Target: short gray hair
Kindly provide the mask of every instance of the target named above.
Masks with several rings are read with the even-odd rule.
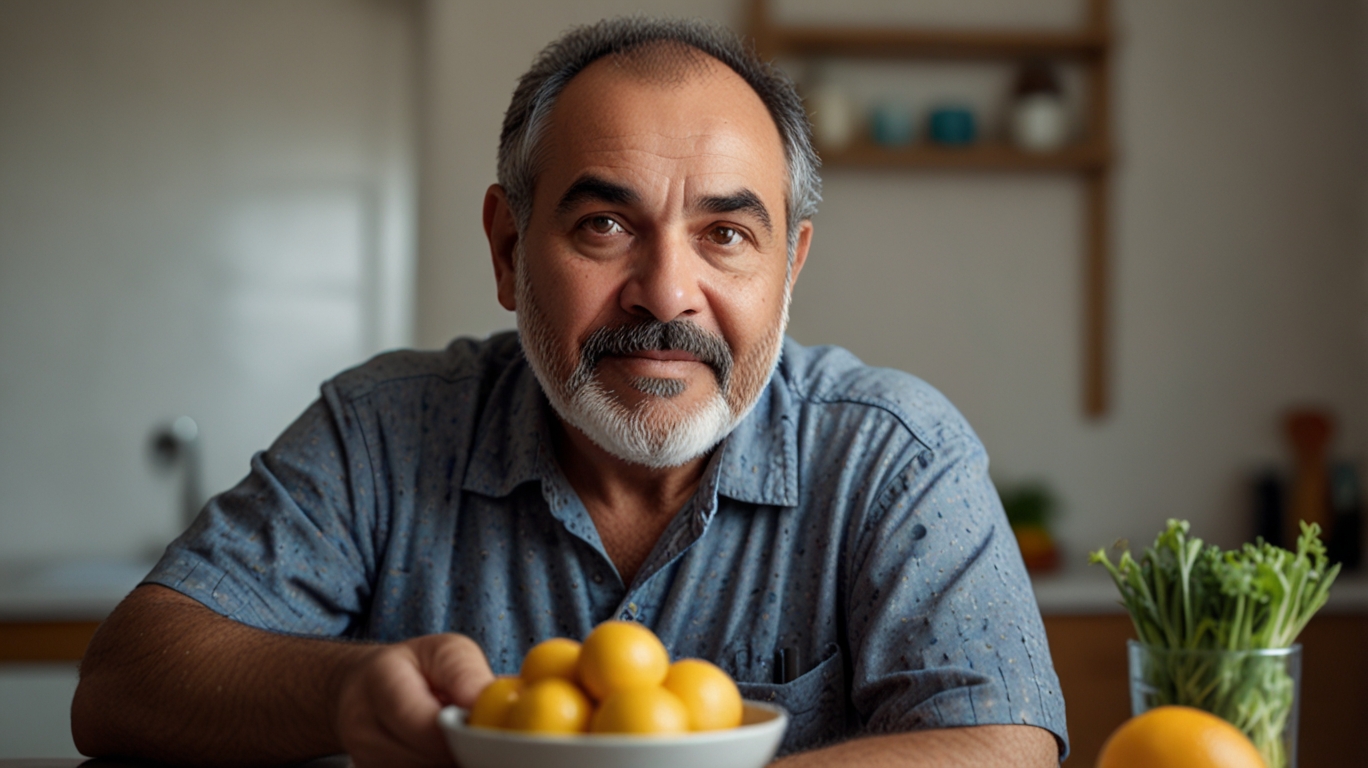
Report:
[[[608,55],[628,53],[655,44],[675,44],[695,49],[725,64],[749,84],[767,108],[776,125],[784,147],[789,185],[786,200],[788,254],[794,256],[799,224],[815,215],[821,196],[820,161],[812,145],[810,121],[792,81],[775,67],[760,60],[751,47],[726,28],[705,21],[622,17],[573,28],[543,49],[519,81],[503,122],[498,157],[498,179],[507,196],[519,232],[524,232],[530,219],[536,178],[539,172],[538,149],[555,101],[572,78],[593,62]]]

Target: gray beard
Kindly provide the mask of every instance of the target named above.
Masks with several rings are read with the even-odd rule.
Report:
[[[648,377],[636,377],[631,380],[631,385],[642,393],[667,399],[677,397],[685,391],[687,385],[683,381],[676,379]]]
[[[753,408],[779,361],[783,332],[788,320],[789,291],[785,291],[781,317],[758,349],[732,366],[730,350],[726,350],[726,371],[719,370],[717,350],[691,350],[712,367],[718,378],[718,389],[707,401],[687,411],[672,401],[688,387],[684,380],[637,377],[630,384],[642,393],[660,399],[629,407],[602,386],[596,374],[598,359],[589,364],[582,350],[576,369],[559,374],[554,369],[556,342],[551,326],[533,296],[520,243],[515,257],[517,322],[524,355],[558,416],[608,453],[627,462],[654,468],[677,467],[705,454],[725,439]]]

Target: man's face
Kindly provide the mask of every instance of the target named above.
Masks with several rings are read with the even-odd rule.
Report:
[[[791,284],[805,256],[810,225],[805,222],[790,276],[785,231],[785,194],[788,182],[781,137],[762,101],[739,76],[715,60],[698,54],[690,60],[645,61],[637,59],[602,58],[576,76],[559,96],[541,144],[541,165],[529,224],[518,245],[512,276],[500,275],[500,301],[517,310],[527,356],[560,415],[608,451],[630,461],[656,466],[680,465],[715,446],[753,405],[777,361]]]

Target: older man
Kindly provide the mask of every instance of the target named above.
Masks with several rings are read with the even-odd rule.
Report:
[[[362,767],[449,763],[434,717],[443,703],[469,704],[494,671],[511,674],[530,645],[552,636],[580,637],[610,617],[638,621],[656,630],[673,655],[709,658],[732,674],[748,697],[780,702],[793,714],[784,748],[790,765],[1056,765],[1065,741],[1063,706],[1028,581],[987,474],[984,450],[959,414],[931,388],[906,374],[868,368],[840,349],[806,349],[784,338],[790,292],[807,259],[819,184],[805,116],[793,88],[726,34],[705,25],[633,19],[575,30],[546,48],[519,84],[504,124],[498,175],[483,208],[500,302],[517,313],[519,333],[455,342],[445,352],[384,355],[325,384],[322,397],[266,452],[239,486],[217,498],[96,635],[73,707],[73,729],[82,751],[201,763],[282,762],[346,749]]]

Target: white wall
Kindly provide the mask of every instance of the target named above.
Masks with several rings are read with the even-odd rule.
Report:
[[[1283,456],[1275,418],[1294,401],[1327,403],[1343,416],[1339,452],[1357,458],[1364,448],[1365,376],[1362,188],[1365,176],[1360,2],[1261,0],[1121,0],[1115,8],[1120,39],[1115,84],[1119,165],[1114,181],[1114,410],[1106,420],[1086,422],[1080,410],[1080,193],[1069,178],[829,170],[811,258],[795,295],[791,332],[802,342],[846,345],[871,363],[911,370],[945,391],[969,417],[988,446],[999,479],[1048,478],[1066,501],[1062,536],[1075,553],[1125,537],[1148,541],[1168,516],[1189,517],[1201,534],[1230,545],[1246,532],[1242,477],[1251,467]],[[417,338],[434,347],[459,334],[481,335],[513,324],[497,304],[478,216],[484,187],[493,181],[498,125],[514,83],[535,52],[566,25],[627,11],[706,16],[737,25],[746,9],[735,0],[565,3],[541,0],[478,4],[432,1],[427,6],[424,165]],[[1012,24],[1068,24],[1079,8],[1059,0],[1028,5],[995,0],[910,4],[879,0],[841,2],[841,18]],[[835,13],[817,0],[793,0],[782,12],[811,19]]]
[[[146,438],[155,425],[185,413],[201,423],[206,492],[220,491],[244,475],[251,452],[263,448],[316,396],[319,381],[385,347],[407,344],[411,333],[414,129],[411,118],[414,51],[411,8],[398,2],[315,0],[110,1],[6,0],[0,3],[0,560],[147,555],[180,531],[176,480],[149,465]]]

